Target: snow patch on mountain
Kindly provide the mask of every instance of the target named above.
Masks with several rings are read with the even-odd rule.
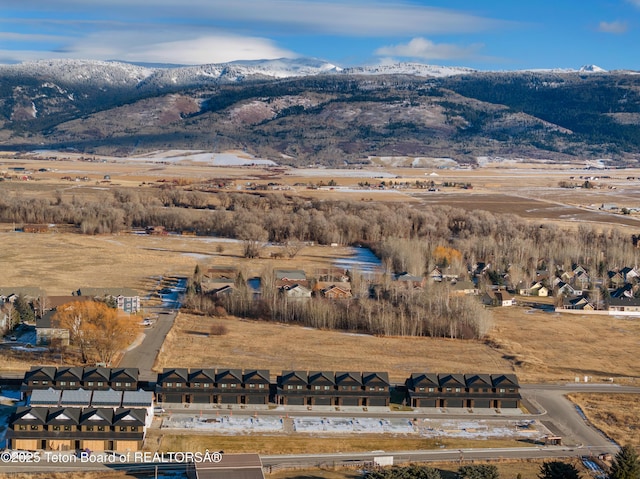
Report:
[[[372,66],[367,66],[348,68],[344,69],[342,73],[349,74],[374,75],[401,74],[432,77],[443,77],[466,74],[477,73],[479,70],[463,67],[453,67],[423,64],[407,62],[401,62],[393,64],[384,64]]]

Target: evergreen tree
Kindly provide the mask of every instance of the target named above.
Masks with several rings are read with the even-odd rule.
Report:
[[[550,462],[546,462],[541,465],[540,472],[538,476],[539,479],[580,479],[580,475],[576,467],[570,464],[559,461],[552,461]]]
[[[637,453],[633,447],[629,445],[625,445],[619,450],[614,459],[609,476],[610,479],[640,479],[640,461]]]
[[[478,465],[468,465],[460,467],[457,473],[460,479],[499,479],[499,473],[497,468],[495,465],[483,464]]]
[[[35,314],[32,305],[28,301],[24,295],[20,294],[16,299],[14,304],[15,308],[19,315],[21,322],[31,322],[35,321]]]

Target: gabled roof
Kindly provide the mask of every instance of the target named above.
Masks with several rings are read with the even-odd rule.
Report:
[[[146,413],[144,409],[126,408],[119,408],[115,410],[113,421],[113,425],[118,426],[144,426]]]
[[[513,374],[497,374],[491,376],[492,380],[493,387],[519,387],[519,383],[517,377]]]
[[[46,424],[47,420],[48,408],[44,407],[37,407],[19,406],[10,421],[13,424],[25,424],[42,425]]]
[[[336,385],[351,384],[362,385],[362,377],[361,373],[357,372],[336,372]]]
[[[209,382],[214,383],[215,381],[216,373],[215,369],[211,368],[207,368],[205,369],[196,369],[190,370],[188,376],[188,380],[190,383],[197,382]]]
[[[439,381],[436,373],[412,373],[409,379],[408,383],[408,387],[439,387]]]
[[[42,379],[53,381],[55,377],[56,373],[56,367],[48,366],[32,366],[30,370],[25,373],[24,382],[27,382],[33,380],[44,380]]]
[[[300,281],[306,280],[306,273],[302,270],[294,270],[278,269],[274,271],[276,280]]]
[[[329,371],[309,371],[308,383],[311,385],[318,384],[324,384],[335,385],[335,376],[333,372]]]
[[[464,377],[462,374],[438,374],[440,386],[453,387],[465,387],[466,385]]]
[[[187,368],[165,368],[158,376],[157,382],[160,384],[170,381],[180,381],[185,383],[188,382],[189,376],[189,372]]]
[[[466,386],[470,388],[491,388],[493,385],[491,376],[488,374],[474,374],[470,375],[465,375],[466,382]]]
[[[135,382],[139,381],[138,380],[139,374],[139,368],[115,368],[111,370],[110,381],[122,381],[126,382],[128,380]]]
[[[55,375],[55,381],[68,380],[75,380],[79,382],[82,380],[83,372],[83,367],[59,367]]]
[[[110,408],[85,408],[82,412],[80,419],[80,425],[111,425],[113,422],[114,410]]]
[[[216,373],[216,383],[223,381],[235,381],[238,383],[242,383],[243,378],[241,369],[218,369]]]
[[[83,371],[83,376],[82,378],[84,382],[89,381],[99,381],[108,382],[110,378],[110,369],[105,367],[85,367]]]
[[[609,306],[622,307],[635,307],[640,306],[640,298],[629,297],[625,296],[614,298],[609,298]]]
[[[394,281],[412,282],[421,283],[424,279],[424,278],[420,276],[415,276],[410,274],[406,272],[402,272],[402,273],[397,274],[393,277]]]
[[[246,370],[243,376],[243,383],[270,383],[270,370]]]
[[[278,384],[297,383],[308,384],[308,375],[306,371],[301,371],[283,371],[281,376],[278,377]]]
[[[389,386],[389,380],[387,372],[363,372],[362,375],[363,385],[366,386],[371,384],[375,384],[380,385]]]
[[[58,425],[79,425],[80,421],[81,409],[79,408],[60,407],[58,408],[50,408],[48,412],[47,420],[47,424]]]

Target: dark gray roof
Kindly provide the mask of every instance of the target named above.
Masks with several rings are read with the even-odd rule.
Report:
[[[80,421],[81,409],[77,408],[60,407],[58,408],[50,408],[48,413],[47,420],[47,424],[72,425],[79,425]]]
[[[358,385],[362,385],[362,377],[361,373],[357,372],[336,372],[335,379],[336,377],[336,384],[338,385],[342,383],[357,383]]]
[[[141,389],[135,391],[124,391],[122,399],[122,407],[148,407],[152,406],[153,402],[153,393],[150,391],[145,391]]]
[[[89,406],[91,402],[92,391],[88,390],[80,389],[75,390],[63,390],[61,395],[60,404],[63,406]]]
[[[144,409],[126,408],[118,408],[115,412],[113,421],[113,425],[134,426],[141,426],[145,425],[145,419],[146,413]]]
[[[98,409],[94,408],[85,408],[82,412],[80,420],[82,425],[111,425],[113,422],[114,410],[110,408],[102,408]]]
[[[139,375],[139,368],[113,368],[111,370],[110,381],[126,381],[130,379],[137,382]]]
[[[94,407],[106,406],[113,407],[118,407],[122,405],[123,391],[108,389],[110,390],[97,390],[93,392],[91,404]]]
[[[34,424],[42,425],[46,424],[47,420],[48,408],[44,407],[35,407],[21,406],[17,408],[10,423],[21,424]]]
[[[45,405],[49,406],[53,405],[57,406],[59,404],[61,396],[61,390],[55,390],[52,388],[47,389],[37,389],[32,392],[29,401],[31,406]]]
[[[387,372],[363,372],[362,375],[363,381],[363,385],[367,385],[375,382],[382,383],[387,386],[389,385],[389,378]]]

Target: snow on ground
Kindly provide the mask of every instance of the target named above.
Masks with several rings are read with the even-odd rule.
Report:
[[[396,178],[397,176],[388,172],[362,169],[338,169],[316,168],[301,168],[289,170],[286,174],[289,176],[302,177],[345,177],[368,178]]]
[[[152,161],[173,162],[188,161],[202,163],[208,163],[214,166],[247,166],[251,165],[274,166],[278,165],[271,160],[260,159],[246,153],[242,152],[213,153],[200,150],[169,150],[167,151],[156,151],[146,155],[140,155],[130,159],[141,161]]]
[[[174,414],[163,420],[162,428],[179,429],[194,429],[202,432],[207,431],[212,433],[233,435],[240,434],[285,432],[285,421],[293,422],[293,431],[301,433],[362,434],[416,434],[426,437],[450,437],[484,439],[492,437],[536,438],[547,433],[536,424],[529,425],[522,427],[518,421],[500,419],[492,420],[454,419],[443,419],[379,418],[365,418],[306,416],[287,418],[280,416],[266,416],[220,415],[203,414],[198,415]]]

